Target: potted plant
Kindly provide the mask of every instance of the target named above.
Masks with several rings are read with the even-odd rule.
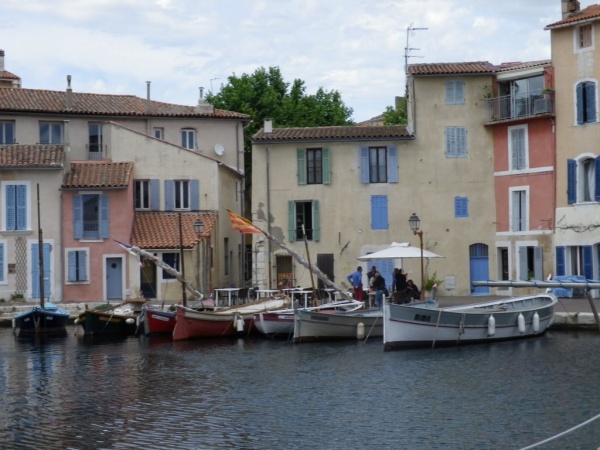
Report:
[[[427,276],[424,281],[424,285],[423,288],[427,294],[437,290],[437,287],[445,281],[437,278],[437,272],[434,272],[431,276]]]
[[[542,93],[545,99],[550,99],[554,92],[554,89],[550,88],[544,88],[543,90],[542,88]]]

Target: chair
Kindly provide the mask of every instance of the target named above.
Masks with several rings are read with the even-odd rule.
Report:
[[[249,288],[247,287],[239,289],[239,290],[237,294],[237,298],[240,304],[241,303],[246,303],[248,300]]]

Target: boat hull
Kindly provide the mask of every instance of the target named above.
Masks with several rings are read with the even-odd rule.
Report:
[[[383,334],[383,318],[382,311],[378,309],[348,312],[319,312],[299,309],[295,311],[294,324],[294,343],[334,340],[367,339],[365,338],[381,337]],[[362,337],[359,331],[360,328],[363,330]],[[364,326],[360,327],[359,324]]]
[[[50,303],[46,303],[44,308],[37,306],[14,317],[13,326],[16,331],[20,334],[27,335],[43,334],[48,335],[60,335],[66,333],[66,329],[70,316],[69,312]]]
[[[294,323],[294,316],[293,311],[289,312],[279,312],[259,313],[254,315],[254,325],[261,334],[266,336],[276,338],[276,337],[289,338],[293,337]]]
[[[144,308],[139,320],[142,328],[146,336],[165,335],[171,335],[174,330],[176,322],[176,313],[171,311],[164,311],[151,308]]]
[[[416,347],[432,347],[481,343],[538,336],[544,333],[553,321],[556,297],[549,294],[535,295],[445,308],[419,309],[397,304],[384,304],[384,328],[383,341],[385,350]]]

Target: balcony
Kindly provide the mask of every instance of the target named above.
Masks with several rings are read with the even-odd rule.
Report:
[[[531,94],[531,95],[515,97],[510,95],[492,98],[483,100],[488,104],[488,111],[486,121],[487,123],[511,120],[516,120],[534,117],[539,115],[554,114],[554,95]]]
[[[105,145],[94,143],[90,143],[86,145],[87,160],[92,161],[102,160],[103,159],[108,158],[107,151],[107,146]]]

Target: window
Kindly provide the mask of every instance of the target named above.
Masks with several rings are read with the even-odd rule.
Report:
[[[509,255],[508,248],[504,247],[501,247],[497,249],[498,261],[499,279],[505,281],[510,280],[509,273]]]
[[[592,24],[587,24],[576,27],[575,31],[576,35],[576,50],[586,49],[592,47],[593,43],[593,34]]]
[[[163,262],[175,270],[181,273],[180,262],[180,253],[163,253],[162,258]],[[174,275],[168,273],[167,271],[163,270],[162,273],[162,278],[166,280],[169,279],[177,279]]]
[[[330,153],[328,148],[313,148],[307,149],[301,148],[297,148],[297,163],[298,185],[315,184],[330,184]]]
[[[200,209],[199,196],[199,180],[165,180],[165,210],[169,211],[178,210],[192,210],[196,211]],[[154,190],[152,182],[151,182],[151,191],[158,196],[158,184]],[[151,202],[154,203],[154,201],[151,197]],[[158,205],[158,201],[156,201],[156,205]]]
[[[306,240],[320,241],[319,215],[319,201],[314,200],[312,201],[288,201],[288,229],[290,242],[297,241],[302,241],[304,238],[303,227],[306,234]]]
[[[73,202],[74,232],[74,239],[105,239],[109,237],[109,200],[107,195],[99,194],[84,194],[74,196]]]
[[[566,246],[556,247],[556,276],[583,276],[587,279],[594,279],[593,262],[593,246],[589,245],[584,246]]]
[[[600,202],[600,157],[591,157],[587,156],[577,160],[567,160],[567,197],[569,205],[579,202]]]
[[[456,196],[455,199],[454,204],[455,214],[455,218],[465,218],[469,217],[468,208],[468,198],[466,197],[462,197]]]
[[[29,202],[29,183],[2,182],[4,205],[4,229],[7,231],[22,231],[30,229],[29,220],[29,211],[30,207]]]
[[[174,199],[175,209],[190,209],[189,194],[189,180],[179,180],[174,182],[174,195],[175,195]]]
[[[8,284],[7,279],[7,259],[6,255],[7,243],[6,240],[0,241],[0,284]]]
[[[181,143],[182,147],[189,149],[195,150],[197,148],[196,143],[196,131],[192,129],[182,129],[181,132]]]
[[[67,277],[67,282],[72,283],[89,281],[88,272],[89,274],[88,265],[88,249],[82,250],[81,249],[75,250],[66,249]]]
[[[164,128],[160,127],[156,127],[153,129],[154,135],[154,137],[158,139],[164,140]]]
[[[40,136],[39,144],[63,144],[63,123],[59,122],[40,122],[39,126]]]
[[[15,144],[15,129],[14,131],[15,126],[14,122],[0,122],[0,144]]]
[[[466,132],[466,127],[446,127],[446,158],[457,158],[466,157],[467,153]]]
[[[398,152],[396,146],[379,146],[375,147],[360,147],[360,160],[361,182],[366,184],[373,183],[396,183],[399,181],[398,170]]]
[[[592,81],[585,81],[576,85],[576,120],[577,124],[591,123],[596,122],[596,83]]]
[[[526,231],[528,223],[527,212],[527,194],[526,190],[513,190],[511,193],[511,228],[513,232],[522,231]]]
[[[389,228],[388,215],[388,200],[387,196],[377,195],[373,195],[371,198],[371,227],[373,230],[382,229],[386,230]]]
[[[103,147],[102,124],[100,123],[88,123],[88,160],[101,160],[103,156]]]
[[[445,84],[445,100],[446,104],[453,105],[460,104],[464,104],[464,82],[457,80],[448,80]]]
[[[509,127],[509,140],[510,170],[516,171],[517,170],[525,170],[528,166],[528,154],[527,131],[527,126],[521,126],[519,127]]]
[[[544,279],[542,260],[542,247],[536,246],[518,246],[519,262],[519,280],[540,280]]]

